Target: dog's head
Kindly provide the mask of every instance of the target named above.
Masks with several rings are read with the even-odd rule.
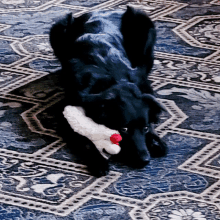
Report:
[[[86,101],[88,105],[85,107],[89,109],[87,116],[93,118],[97,123],[101,123],[105,124],[109,128],[118,130],[122,137],[122,141],[120,143],[121,149],[121,155],[128,160],[132,160],[132,164],[140,166],[144,165],[148,163],[150,159],[150,155],[147,148],[146,143],[146,136],[149,131],[150,133],[151,124],[158,122],[159,117],[160,113],[164,110],[164,107],[157,101],[155,97],[149,94],[142,94],[135,84],[131,83],[122,83],[114,86],[102,93],[98,94],[91,95],[86,97],[84,101]]]

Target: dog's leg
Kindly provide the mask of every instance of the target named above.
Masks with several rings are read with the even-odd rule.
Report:
[[[87,138],[73,131],[66,119],[64,118],[62,113],[64,108],[66,105],[66,103],[64,99],[57,108],[55,113],[54,114],[55,119],[58,125],[56,129],[57,135],[59,135],[63,140],[66,144],[66,147],[69,149],[70,153],[76,157],[77,161],[80,160],[80,163],[87,165],[88,169],[92,175],[97,176],[95,177],[100,177],[108,174],[109,170],[109,166],[108,162],[100,153],[93,143]]]
[[[68,31],[72,25],[74,21],[74,18],[72,17],[72,13],[70,13],[65,16],[65,17],[54,24],[52,26],[50,30],[50,35],[49,33],[50,39],[50,43],[55,55],[60,61],[62,60],[66,60],[70,56],[70,52],[71,42],[69,38],[69,34]]]
[[[89,13],[84,14],[78,18],[74,18],[71,13],[69,13],[63,18],[54,24],[52,26],[50,30],[49,37],[50,43],[55,55],[59,60],[62,65],[64,63],[73,57],[73,55],[74,51],[79,52],[78,48],[75,48],[74,43],[80,34],[82,34],[83,30],[83,25],[89,17]]]
[[[151,157],[153,157],[153,158],[166,156],[168,150],[167,147],[166,143],[163,141],[161,139],[157,134],[153,127],[153,126],[151,123],[149,130],[149,131],[146,135],[146,144],[150,153]]]
[[[100,153],[96,147],[89,139],[74,132],[71,136],[71,141],[69,137],[68,147],[72,152],[73,154],[78,156],[83,162],[83,164],[87,165],[88,170],[93,176],[98,177],[104,176],[108,174],[109,170],[109,165],[108,160],[103,157]]]
[[[86,149],[84,153],[86,153],[84,156],[85,162],[88,167],[88,169],[93,176],[99,177],[107,175],[109,171],[109,165],[108,160],[103,157],[98,150],[93,144],[94,143],[89,143],[85,145]]]
[[[144,70],[143,72],[141,68],[137,73],[138,83],[137,82],[138,87],[143,94],[150,94],[154,95],[154,92],[151,86],[151,84],[147,77]]]
[[[88,170],[93,176],[98,177],[104,176],[108,174],[109,170],[109,165],[108,160],[103,157],[93,143],[88,139],[72,131],[72,134],[69,133],[68,140],[66,138],[65,142],[67,142],[67,146],[70,150],[73,155],[77,156],[81,159],[83,164],[87,165]]]
[[[124,47],[131,63],[133,67],[142,66],[146,68],[145,75],[149,73],[153,65],[153,59],[154,61],[153,52],[154,46],[156,38],[156,31],[153,23],[147,15],[143,11],[135,9],[129,6],[128,5],[127,10],[123,15],[121,25],[121,30],[123,37],[124,43]]]

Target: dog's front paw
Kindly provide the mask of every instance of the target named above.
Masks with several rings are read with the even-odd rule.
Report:
[[[88,169],[90,173],[96,177],[99,177],[107,175],[109,172],[109,166],[108,161],[103,158],[103,160],[102,161],[98,160],[100,161],[93,161],[93,163],[91,163],[88,165]]]
[[[168,149],[166,143],[164,141],[160,140],[159,141],[153,140],[151,144],[150,145],[149,147],[148,145],[148,149],[152,158],[156,158],[166,156],[167,154]]]

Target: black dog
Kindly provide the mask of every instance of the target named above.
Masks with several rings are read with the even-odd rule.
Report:
[[[72,18],[71,13],[52,26],[50,34],[50,42],[55,54],[61,63],[66,94],[68,104],[78,106],[82,106],[85,110],[87,116],[93,119],[96,123],[103,124],[108,127],[119,131],[123,139],[120,143],[121,149],[120,155],[137,167],[142,167],[148,163],[151,157],[156,157],[165,156],[167,148],[153,130],[152,123],[156,123],[160,114],[164,109],[162,105],[157,101],[153,95],[153,91],[147,78],[153,66],[153,49],[156,37],[156,33],[154,25],[145,13],[128,6],[126,12],[120,11],[113,11],[93,12],[85,14],[77,18]],[[90,151],[87,163],[90,170],[94,175],[99,176],[104,175],[108,173],[108,161],[102,157],[92,144],[89,144],[87,150]]]

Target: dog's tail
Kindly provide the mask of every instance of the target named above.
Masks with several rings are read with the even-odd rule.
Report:
[[[68,57],[69,53],[70,42],[69,37],[70,37],[68,31],[70,28],[74,20],[72,16],[72,13],[69,13],[62,19],[57,22],[51,27],[50,34],[49,33],[51,47],[53,48],[55,56],[60,60],[64,60]]]
[[[133,67],[139,66],[143,66],[143,65],[147,66],[147,72],[151,72],[150,71],[153,65],[153,52],[154,46],[156,39],[156,31],[153,23],[150,19],[146,14],[146,13],[140,10],[130,7],[132,6],[127,6],[127,10],[126,11],[123,15],[122,17],[121,30],[123,36],[124,42],[124,46],[128,56],[131,62]]]

